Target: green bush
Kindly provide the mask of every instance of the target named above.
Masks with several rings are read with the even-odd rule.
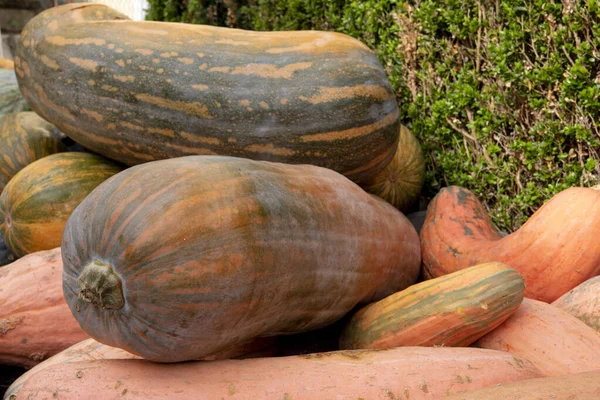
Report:
[[[376,51],[396,90],[403,120],[420,139],[427,157],[427,179],[423,194],[425,199],[431,198],[442,186],[459,185],[469,188],[483,201],[499,228],[511,231],[516,229],[545,201],[558,192],[572,186],[590,186],[598,183],[600,131],[596,122],[600,114],[600,1],[548,0],[426,0],[416,1],[382,0],[252,0],[235,2],[190,0],[186,2],[152,0],[148,18],[157,20],[204,21],[199,15],[194,19],[188,18],[192,4],[202,3],[205,9],[221,7],[221,16],[209,22],[221,25],[260,30],[331,29],[356,37]],[[228,13],[236,18],[224,18]]]

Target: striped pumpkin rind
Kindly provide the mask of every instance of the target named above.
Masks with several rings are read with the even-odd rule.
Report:
[[[73,313],[88,334],[103,343],[120,348],[154,361],[173,362],[200,358],[254,337],[306,331],[329,325],[343,316],[359,303],[380,299],[415,282],[420,268],[420,249],[416,232],[404,215],[382,200],[368,194],[358,186],[334,171],[310,165],[292,165],[220,156],[190,156],[148,163],[130,168],[104,182],[86,198],[70,217],[63,237],[64,295]],[[91,285],[85,272],[98,262],[108,264],[119,279],[111,296],[118,290],[124,301],[118,305],[110,299],[112,309],[87,301],[80,282]]]
[[[20,91],[15,71],[8,69],[0,69],[0,117],[1,117],[9,113],[16,113],[30,110],[30,108]]]
[[[419,199],[424,182],[425,176],[425,161],[423,152],[420,143],[411,131],[401,124],[398,148],[391,162],[380,172],[360,185],[368,192],[382,198],[401,211],[405,212]]]
[[[38,251],[60,247],[63,230],[69,216],[84,198],[99,184],[122,169],[119,165],[102,157],[87,153],[69,152],[54,154],[40,159],[30,164],[15,175],[5,188],[0,196],[0,231],[11,251],[18,257]]]
[[[49,155],[68,150],[62,143],[60,135],[55,133],[55,126],[46,121],[34,112],[10,113],[0,118],[0,193],[13,176],[27,165],[39,159]]]
[[[444,276],[422,282],[365,307],[356,313],[343,331],[339,345],[343,349],[382,349],[403,346],[432,346],[461,347],[468,346],[498,326],[515,312],[523,300],[525,287],[524,280],[518,272],[501,263],[492,262],[475,266]]]
[[[313,164],[335,170],[355,181],[360,181],[382,170],[392,159],[398,144],[399,114],[395,94],[376,55],[359,41],[340,33],[312,31],[284,32],[257,32],[209,26],[126,20],[124,16],[105,6],[72,4],[50,9],[33,18],[23,31],[15,63],[21,89],[34,109],[86,148],[129,165],[186,155],[223,155],[296,164]]]

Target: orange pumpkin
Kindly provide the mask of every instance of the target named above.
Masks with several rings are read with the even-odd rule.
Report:
[[[539,209],[521,228],[503,238],[494,227],[485,209],[474,194],[464,188],[453,186],[441,190],[429,205],[425,222],[420,233],[424,276],[429,278],[441,276],[471,266],[492,261],[504,263],[515,269],[524,277],[526,284],[525,297],[551,302],[586,280],[600,273],[600,220],[600,191],[588,188],[576,187],[568,189],[556,195]]]
[[[551,304],[563,310],[576,317],[600,333],[600,275],[586,281],[565,294]]]

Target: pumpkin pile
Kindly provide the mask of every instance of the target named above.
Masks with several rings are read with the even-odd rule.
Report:
[[[415,136],[400,123],[396,97],[378,60],[365,45],[347,36],[329,32],[253,32],[205,26],[134,21],[104,5],[84,3],[53,7],[32,19],[22,33],[12,73],[31,112],[8,113],[0,119],[0,234],[15,261],[0,269],[0,363],[32,368],[10,386],[3,399],[57,398],[298,399],[414,399],[527,397],[539,390],[549,398],[600,399],[600,286],[597,280],[600,273],[600,192],[589,188],[570,188],[554,197],[519,230],[505,237],[498,233],[477,197],[461,187],[443,188],[429,206],[419,232],[406,215],[419,199],[425,171],[423,153]]]

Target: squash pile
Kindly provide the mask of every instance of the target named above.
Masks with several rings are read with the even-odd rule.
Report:
[[[422,227],[415,228],[405,213],[416,209],[425,175],[424,155],[417,139],[400,121],[395,94],[378,59],[365,45],[345,35],[328,32],[253,32],[205,26],[133,21],[105,5],[86,3],[54,7],[33,18],[23,31],[14,64],[18,90],[33,111],[7,114],[0,121],[0,234],[15,261],[0,269],[0,363],[31,368],[8,389],[3,399],[156,398],[199,399],[414,399],[526,397],[540,389],[550,398],[600,399],[600,287],[596,278],[600,273],[600,192],[589,188],[571,188],[557,195],[511,235],[499,235],[477,197],[463,187],[444,187],[429,205]],[[0,105],[14,101],[0,96]]]

